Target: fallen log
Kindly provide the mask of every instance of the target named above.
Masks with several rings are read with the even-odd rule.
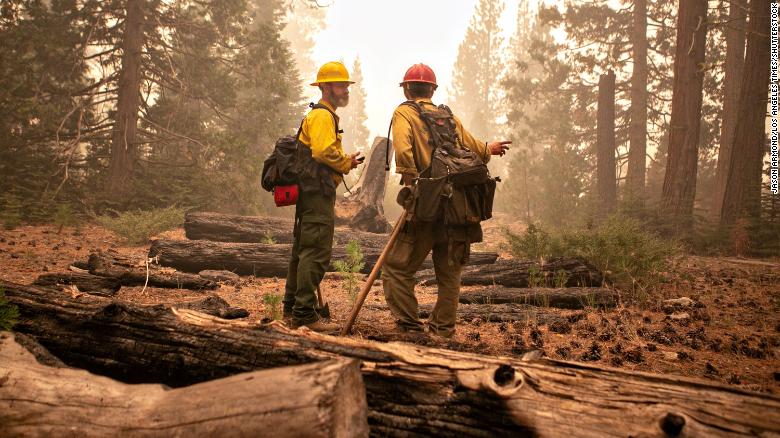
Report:
[[[540,266],[538,262],[509,259],[500,259],[487,266],[468,266],[463,269],[461,279],[461,285],[502,285],[508,287],[528,287],[532,285],[536,287],[557,287],[561,285],[568,287],[598,287],[603,285],[603,274],[583,260],[576,258],[556,258],[548,261]],[[416,280],[423,285],[436,285],[435,274],[433,270],[418,271]]]
[[[460,321],[471,322],[475,321],[499,323],[504,322],[520,322],[535,325],[544,325],[561,324],[567,322],[569,318],[551,310],[543,309],[530,305],[511,303],[503,304],[463,304],[458,306],[456,318]],[[430,316],[434,306],[433,304],[419,304],[418,309],[420,319],[426,319]],[[390,312],[387,304],[372,304],[365,307],[369,309]]]
[[[457,318],[462,321],[474,321],[499,323],[504,322],[520,322],[535,325],[550,325],[567,321],[566,317],[559,314],[559,313],[529,305],[507,303],[505,304],[467,304],[458,306],[457,313]],[[433,304],[420,305],[419,312],[422,319],[429,317],[433,309]]]
[[[509,288],[497,286],[472,291],[460,292],[459,302],[463,304],[523,304],[544,307],[550,307],[564,309],[582,309],[586,307],[615,307],[618,297],[615,291],[607,288],[587,287],[545,288]]]
[[[50,367],[41,364],[9,334],[1,334],[0,339],[0,418],[4,436],[155,437],[184,436],[267,436],[271,430],[274,437],[341,437],[368,436],[367,413],[364,388],[358,361],[339,359],[244,373],[183,388],[171,389],[159,384],[129,385],[79,369]]]
[[[266,243],[291,244],[293,240],[293,219],[256,216],[244,216],[207,212],[194,212],[185,214],[184,230],[187,238],[191,240],[208,240],[218,242],[251,243]],[[345,245],[352,240],[357,240],[363,249],[381,249],[387,242],[389,235],[359,231],[345,227],[336,227],[334,235],[334,244]]]
[[[173,304],[174,307],[193,310],[224,319],[232,319],[243,318],[249,316],[249,312],[245,309],[231,306],[223,299],[216,295],[211,295],[203,299],[182,303]]]
[[[232,243],[197,240],[154,240],[149,251],[149,257],[158,257],[159,265],[171,267],[184,272],[198,272],[208,269],[225,269],[241,275],[253,275],[259,277],[286,277],[292,245],[282,244]],[[380,250],[364,250],[363,254],[365,263],[361,273],[369,273],[381,254]],[[470,264],[491,264],[499,257],[496,253],[476,253],[471,254]],[[334,246],[332,260],[347,260],[347,253],[344,246]],[[430,255],[423,264],[422,269],[433,267]],[[329,266],[330,271],[336,271],[335,266]]]
[[[89,272],[94,275],[116,279],[123,286],[143,286],[147,281],[147,269],[146,264],[135,264],[118,254],[113,252],[96,251],[90,254],[88,262]],[[150,262],[148,269],[148,286],[164,288],[178,288],[195,290],[208,289],[214,289],[218,288],[218,283],[202,277],[183,272],[164,272]]]
[[[79,291],[100,295],[109,296],[115,296],[121,287],[121,283],[115,278],[97,276],[86,272],[64,272],[62,273],[52,273],[40,275],[33,284],[41,286],[52,286],[56,287],[67,286],[76,286]]]
[[[503,357],[489,357],[400,343],[383,343],[322,335],[306,330],[291,331],[276,323],[263,326],[222,320],[191,311],[149,308],[89,295],[75,297],[57,290],[0,282],[9,301],[19,307],[21,316],[14,330],[29,334],[69,365],[76,366],[126,381],[161,382],[177,387],[256,369],[307,363],[330,358],[347,357],[361,360],[369,410],[368,419],[372,436],[569,436],[573,437],[636,436],[663,436],[664,430],[671,435],[718,437],[780,434],[780,397],[683,377],[634,372],[589,364],[550,360],[526,361]]]

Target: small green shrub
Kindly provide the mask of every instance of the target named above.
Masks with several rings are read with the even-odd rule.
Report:
[[[18,308],[14,305],[7,302],[4,291],[4,288],[0,288],[0,331],[10,331],[13,326],[17,321],[19,316]]]
[[[97,221],[103,226],[113,231],[126,239],[130,244],[141,244],[147,242],[150,237],[164,231],[174,229],[183,225],[185,209],[176,206],[146,211],[122,212],[123,213],[114,212],[116,216],[111,216],[105,215],[96,217]]]
[[[362,270],[365,265],[363,254],[357,240],[351,240],[346,246],[347,260],[337,260],[333,262],[334,267],[342,276],[342,290],[349,296],[352,303],[354,303],[359,291],[359,286],[358,273]]]
[[[266,308],[272,320],[278,320],[282,318],[281,304],[283,299],[284,298],[280,295],[265,293],[262,300]]]
[[[570,276],[569,275],[566,271],[561,269],[561,270],[556,271],[554,279],[554,286],[557,288],[565,288],[568,281]]]
[[[678,246],[673,242],[666,240],[647,230],[639,221],[621,216],[612,216],[593,229],[566,231],[554,236],[543,231],[537,226],[521,235],[507,233],[513,255],[519,258],[543,259],[551,257],[580,257],[589,262],[606,275],[609,280],[619,288],[634,291],[653,285],[658,281],[659,274],[667,268],[669,258],[679,251]]]
[[[13,193],[6,193],[3,197],[1,202],[2,208],[0,211],[0,220],[5,228],[8,230],[12,230],[20,225],[22,221],[22,204],[18,196]]]
[[[552,252],[553,238],[538,225],[533,223],[528,225],[526,231],[520,235],[514,234],[507,230],[504,231],[507,234],[510,250],[514,254],[520,255],[521,257],[540,261],[549,257]]]
[[[54,214],[53,219],[54,224],[58,226],[57,234],[61,233],[63,228],[67,226],[73,226],[78,223],[78,219],[75,214],[70,204],[66,203],[63,203],[58,205],[57,209]]]
[[[528,276],[528,283],[530,288],[535,288],[543,286],[544,282],[543,276],[540,270],[540,267],[535,264],[529,267]]]
[[[273,236],[270,232],[266,232],[263,236],[260,243],[267,244],[275,244],[276,242]]]

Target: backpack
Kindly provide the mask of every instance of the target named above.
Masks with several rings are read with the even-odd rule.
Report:
[[[464,147],[457,134],[453,112],[444,104],[432,109],[426,109],[416,102],[407,100],[404,104],[415,108],[429,131],[429,142],[433,147],[430,165],[421,171],[417,183],[414,210],[414,215],[417,220],[425,222],[442,222],[446,225],[461,226],[477,224],[492,217],[492,211],[497,179],[490,176],[487,166],[476,153]],[[415,149],[413,148],[413,156],[417,169],[421,168]]]
[[[273,151],[264,161],[261,177],[261,185],[264,190],[271,192],[278,186],[300,185],[300,191],[314,191],[335,194],[335,183],[331,175],[336,171],[328,166],[317,162],[312,157],[311,149],[298,141],[305,118],[301,123],[295,136],[287,136],[279,138],[276,142]],[[339,117],[324,105],[311,103],[309,108],[316,109],[320,108],[326,110],[333,116],[337,136],[341,131],[338,125]]]

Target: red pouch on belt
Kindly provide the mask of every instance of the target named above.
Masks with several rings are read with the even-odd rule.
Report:
[[[276,186],[274,188],[274,200],[277,207],[281,207],[286,206],[295,205],[297,201],[299,192],[297,184],[292,184],[294,185]]]

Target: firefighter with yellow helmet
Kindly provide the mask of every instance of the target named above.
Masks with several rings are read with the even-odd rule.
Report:
[[[320,89],[322,97],[303,120],[298,137],[300,153],[298,159],[304,170],[299,177],[300,194],[296,206],[293,248],[286,281],[283,312],[285,317],[295,327],[306,326],[315,331],[328,332],[336,331],[338,327],[322,320],[316,309],[317,301],[315,293],[330,263],[334,233],[336,188],[345,175],[362,163],[358,153],[347,155],[343,149],[337,109],[348,105],[349,99],[349,86],[353,83],[345,66],[340,62],[328,62],[319,69],[316,81],[310,84]]]

